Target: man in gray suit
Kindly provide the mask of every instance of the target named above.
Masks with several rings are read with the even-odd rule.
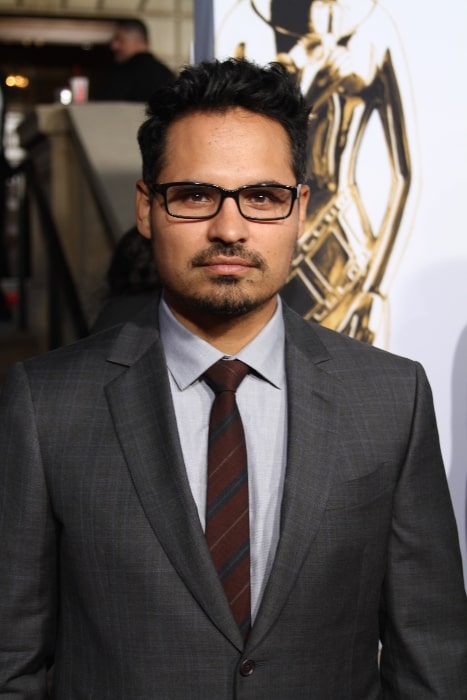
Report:
[[[53,698],[70,700],[465,700],[467,690],[467,610],[456,529],[440,452],[429,384],[421,366],[298,318],[278,297],[305,220],[309,190],[304,184],[308,111],[293,81],[280,66],[259,67],[233,59],[186,68],[176,82],[155,94],[139,134],[144,176],[137,184],[137,224],[141,235],[151,238],[163,295],[128,322],[17,366],[4,386],[0,422],[0,697],[28,700],[46,697],[47,668],[54,662]],[[204,373],[219,360],[244,362],[249,372],[236,391],[248,458],[248,541],[241,558],[248,618],[240,618],[223,585],[231,572],[218,572],[207,532],[213,520],[206,464],[211,461],[210,409],[215,395]]]

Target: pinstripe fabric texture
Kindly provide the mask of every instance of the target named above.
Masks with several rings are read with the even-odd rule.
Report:
[[[249,366],[238,360],[219,360],[202,376],[215,394],[210,417],[208,451],[208,474],[206,516],[206,537],[211,554],[233,613],[245,639],[248,635],[251,621],[250,606],[250,558],[248,480],[247,457],[244,431],[235,396],[236,390],[249,371]]]

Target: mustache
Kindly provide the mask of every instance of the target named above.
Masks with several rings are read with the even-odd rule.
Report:
[[[202,266],[209,263],[212,258],[216,256],[232,257],[236,257],[240,258],[252,266],[256,267],[261,270],[265,270],[267,266],[265,259],[257,252],[249,250],[241,243],[227,244],[218,242],[213,244],[208,248],[196,254],[191,260],[192,267]]]

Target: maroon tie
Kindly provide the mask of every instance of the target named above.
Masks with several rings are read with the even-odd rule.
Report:
[[[247,455],[243,427],[236,401],[235,392],[241,382],[249,371],[249,367],[238,360],[220,360],[207,370],[202,377],[215,393],[210,417],[208,451],[208,473],[206,519],[206,538],[215,564],[235,618],[245,639],[248,634],[251,622],[250,607],[250,559]]]

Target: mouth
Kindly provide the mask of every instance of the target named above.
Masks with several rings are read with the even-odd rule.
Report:
[[[230,256],[215,256],[204,261],[197,266],[204,268],[209,272],[216,275],[242,275],[257,266],[251,262],[240,257]]]
[[[240,279],[246,276],[254,270],[265,272],[267,267],[266,263],[260,254],[255,251],[247,250],[242,244],[235,244],[228,246],[220,243],[215,244],[200,252],[192,258],[191,263],[192,268],[199,268],[214,278],[230,278],[231,280]]]

